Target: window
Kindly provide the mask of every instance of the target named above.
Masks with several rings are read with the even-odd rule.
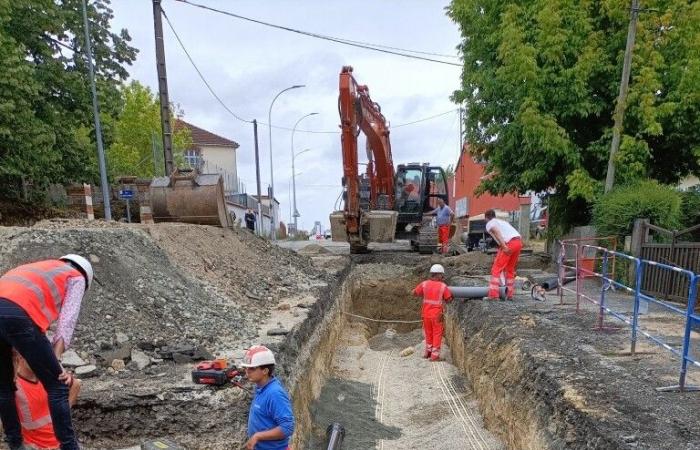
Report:
[[[185,158],[186,162],[190,167],[195,168],[200,168],[203,161],[202,161],[200,153],[198,149],[189,149],[185,151]]]

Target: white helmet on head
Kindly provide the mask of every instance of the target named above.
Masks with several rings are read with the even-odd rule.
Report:
[[[445,271],[444,267],[440,264],[435,264],[431,266],[430,271],[431,274],[443,274],[446,272]]]
[[[240,366],[249,368],[275,364],[274,353],[266,347],[262,345],[257,345],[251,347],[246,351],[243,362]]]
[[[79,255],[75,254],[69,254],[61,257],[58,259],[65,261],[69,261],[73,263],[82,269],[87,277],[86,282],[86,290],[90,288],[94,277],[94,273],[93,268],[90,262],[85,258]]]

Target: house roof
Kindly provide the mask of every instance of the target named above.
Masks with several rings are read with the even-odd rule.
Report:
[[[180,119],[176,119],[174,130],[185,128],[190,130],[192,141],[194,145],[210,145],[230,147],[236,149],[240,146],[238,143],[198,127]]]

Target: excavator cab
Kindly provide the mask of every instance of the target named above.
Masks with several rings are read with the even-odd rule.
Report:
[[[448,196],[446,177],[443,168],[436,166],[431,166],[427,164],[412,163],[404,165],[398,165],[396,179],[396,190],[397,194],[396,209],[398,213],[396,237],[406,239],[414,240],[418,231],[422,225],[424,213],[430,212],[436,208],[438,198],[442,198],[447,204]]]

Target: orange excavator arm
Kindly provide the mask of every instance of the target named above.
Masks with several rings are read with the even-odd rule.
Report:
[[[341,137],[345,191],[346,196],[344,210],[346,230],[351,241],[359,237],[361,226],[360,190],[358,160],[358,145],[357,138],[360,132],[364,133],[367,139],[367,152],[368,158],[367,173],[370,183],[370,209],[393,209],[395,197],[394,178],[395,172],[392,157],[389,135],[389,127],[385,118],[382,114],[379,105],[371,100],[367,86],[358,85],[352,74],[352,67],[346,66],[341,69],[339,80],[339,110],[341,122]]]

